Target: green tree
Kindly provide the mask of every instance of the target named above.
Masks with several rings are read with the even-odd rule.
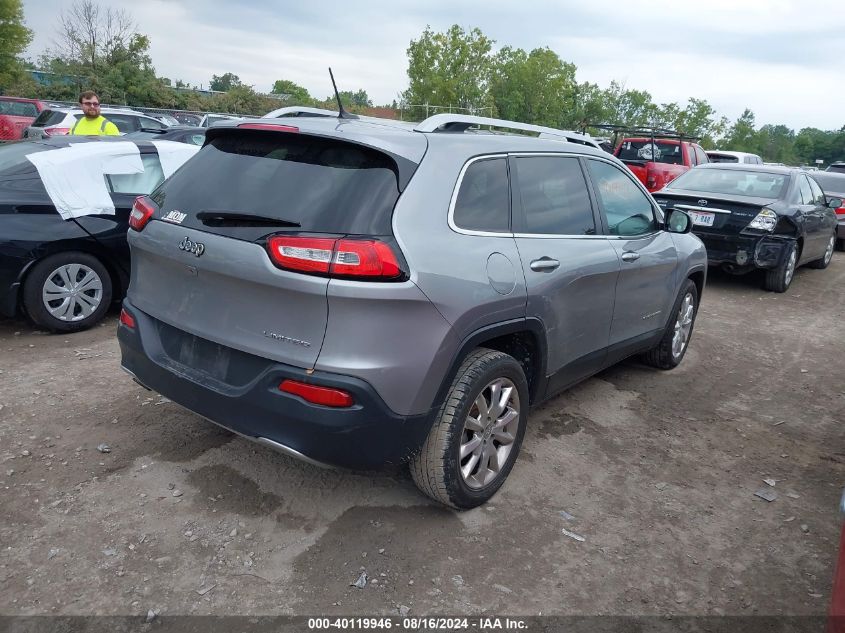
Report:
[[[657,115],[657,106],[653,103],[651,95],[647,91],[629,90],[624,85],[612,80],[610,86],[604,91],[605,109],[606,119],[601,122],[617,125],[636,127],[655,125],[654,120]]]
[[[528,53],[523,50],[505,47],[496,55],[490,85],[490,94],[499,116],[503,118],[541,125],[556,127],[562,126],[567,114],[567,104],[571,104],[576,91],[575,66],[561,60],[557,54],[547,48],[535,49]]]
[[[289,95],[285,102],[291,105],[313,105],[314,99],[305,88],[289,80],[276,80],[273,85],[272,92],[275,94],[280,94]]]
[[[409,62],[407,73],[409,78],[409,87],[402,95],[403,101],[411,106],[421,106],[425,104],[442,108],[459,108],[483,114],[489,113],[492,103],[488,90],[494,65],[491,52],[494,41],[485,36],[477,27],[466,33],[459,25],[454,25],[444,32],[436,34],[428,25],[418,40],[412,40],[407,51]],[[421,117],[427,114],[426,107],[416,107],[411,113],[411,117]],[[437,110],[430,110],[428,114],[434,114]]]
[[[339,95],[345,108],[353,107],[360,108],[372,107],[373,104],[366,91],[362,89],[355,92],[349,91],[339,91]],[[336,99],[333,94],[325,99],[326,102],[330,102],[336,104]]]
[[[22,0],[0,0],[0,90],[18,80],[23,70],[23,63],[20,57],[32,39],[32,31],[25,26]]]
[[[720,149],[736,151],[746,151],[755,152],[756,148],[755,139],[756,141],[755,117],[753,113],[750,109],[746,108],[742,114],[728,130],[726,136],[720,142]]]
[[[220,76],[213,75],[209,83],[210,90],[223,92],[228,91],[235,87],[242,85],[241,81],[238,76],[230,72],[228,72]]]
[[[784,125],[764,125],[756,132],[754,146],[757,151],[766,161],[790,164],[797,162],[794,146],[795,140],[795,134],[793,130]]]

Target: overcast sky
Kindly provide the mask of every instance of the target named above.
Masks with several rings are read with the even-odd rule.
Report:
[[[495,41],[495,48],[507,45],[527,50],[547,46],[577,67],[577,81],[596,83],[604,89],[614,79],[633,89],[649,91],[656,103],[678,102],[683,106],[690,96],[707,100],[720,114],[735,120],[747,106],[755,113],[757,125],[783,123],[796,130],[809,126],[830,130],[845,126],[845,75],[842,64],[842,41],[845,36],[845,0],[487,0],[406,2],[402,0],[335,1],[243,0],[101,0],[100,5],[127,9],[151,43],[151,56],[158,75],[207,86],[212,75],[232,72],[259,91],[268,92],[276,79],[288,79],[306,87],[314,97],[324,98],[333,93],[326,68],[332,66],[340,91],[364,89],[377,105],[392,102],[407,85],[407,47],[429,25],[437,32],[459,23],[466,30],[476,27]],[[72,0],[24,0],[25,19],[36,35],[27,54],[34,58],[52,44],[60,12],[70,6]]]

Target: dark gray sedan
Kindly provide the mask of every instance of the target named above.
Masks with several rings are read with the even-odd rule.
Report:
[[[825,172],[814,172],[811,175],[824,191],[827,196],[845,200],[845,173],[839,173],[832,171]],[[836,243],[838,250],[845,251],[845,207],[841,206],[835,210],[838,221],[837,234],[837,241]]]
[[[683,174],[653,196],[664,209],[676,208],[687,212],[693,219],[693,231],[704,243],[708,252],[708,263],[735,274],[742,274],[757,269],[765,270],[765,289],[783,293],[790,286],[796,267],[806,264],[819,269],[827,268],[836,244],[837,216],[834,210],[842,204],[840,199],[827,197],[817,182],[801,169],[760,165],[709,164],[697,167]]]

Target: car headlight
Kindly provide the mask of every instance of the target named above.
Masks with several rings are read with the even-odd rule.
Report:
[[[764,208],[758,214],[749,224],[747,228],[762,230],[772,232],[777,224],[778,218],[777,214],[770,209]]]

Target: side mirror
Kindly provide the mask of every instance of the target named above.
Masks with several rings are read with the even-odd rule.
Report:
[[[666,219],[665,224],[666,228],[669,232],[683,234],[689,233],[692,228],[692,221],[689,215],[680,210],[674,209],[668,209],[666,212]]]
[[[843,200],[839,198],[829,198],[827,202],[827,207],[833,209],[837,209],[841,208],[843,204]]]

